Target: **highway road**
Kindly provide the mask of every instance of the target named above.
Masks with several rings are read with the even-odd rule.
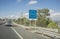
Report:
[[[9,27],[8,26],[0,25],[0,39],[20,39],[13,30]]]
[[[34,33],[29,32],[27,31],[23,28],[19,26],[13,25],[12,26],[0,25],[0,39],[49,39],[44,37],[43,37]]]

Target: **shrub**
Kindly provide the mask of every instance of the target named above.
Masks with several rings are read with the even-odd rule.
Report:
[[[52,29],[58,28],[58,26],[55,22],[51,22],[48,24],[48,28],[54,28]]]

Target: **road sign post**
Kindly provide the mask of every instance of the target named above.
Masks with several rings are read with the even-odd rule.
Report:
[[[29,15],[30,25],[31,27],[31,20],[35,20],[35,28],[36,26],[37,15],[37,10],[29,10]]]

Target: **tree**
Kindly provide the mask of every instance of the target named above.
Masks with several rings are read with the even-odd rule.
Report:
[[[37,11],[38,12],[37,15],[38,15],[37,24],[36,22],[37,26],[41,26],[40,23],[41,25],[41,21],[40,21],[42,17],[41,12],[41,10],[39,8]]]
[[[49,13],[49,9],[45,8],[41,10],[44,15],[48,16],[49,15],[48,11]]]
[[[2,18],[0,18],[0,21],[2,21]]]
[[[19,17],[16,21],[19,25],[20,23],[20,19]]]
[[[48,16],[49,9],[45,8],[41,10],[40,9],[36,10],[38,11],[38,16],[37,25],[43,27],[47,27],[47,26],[49,22],[47,21],[50,21],[46,19],[46,16]]]

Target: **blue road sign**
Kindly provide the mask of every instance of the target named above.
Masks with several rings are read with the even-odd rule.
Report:
[[[37,10],[29,10],[29,19],[34,19],[32,20],[37,19]]]

